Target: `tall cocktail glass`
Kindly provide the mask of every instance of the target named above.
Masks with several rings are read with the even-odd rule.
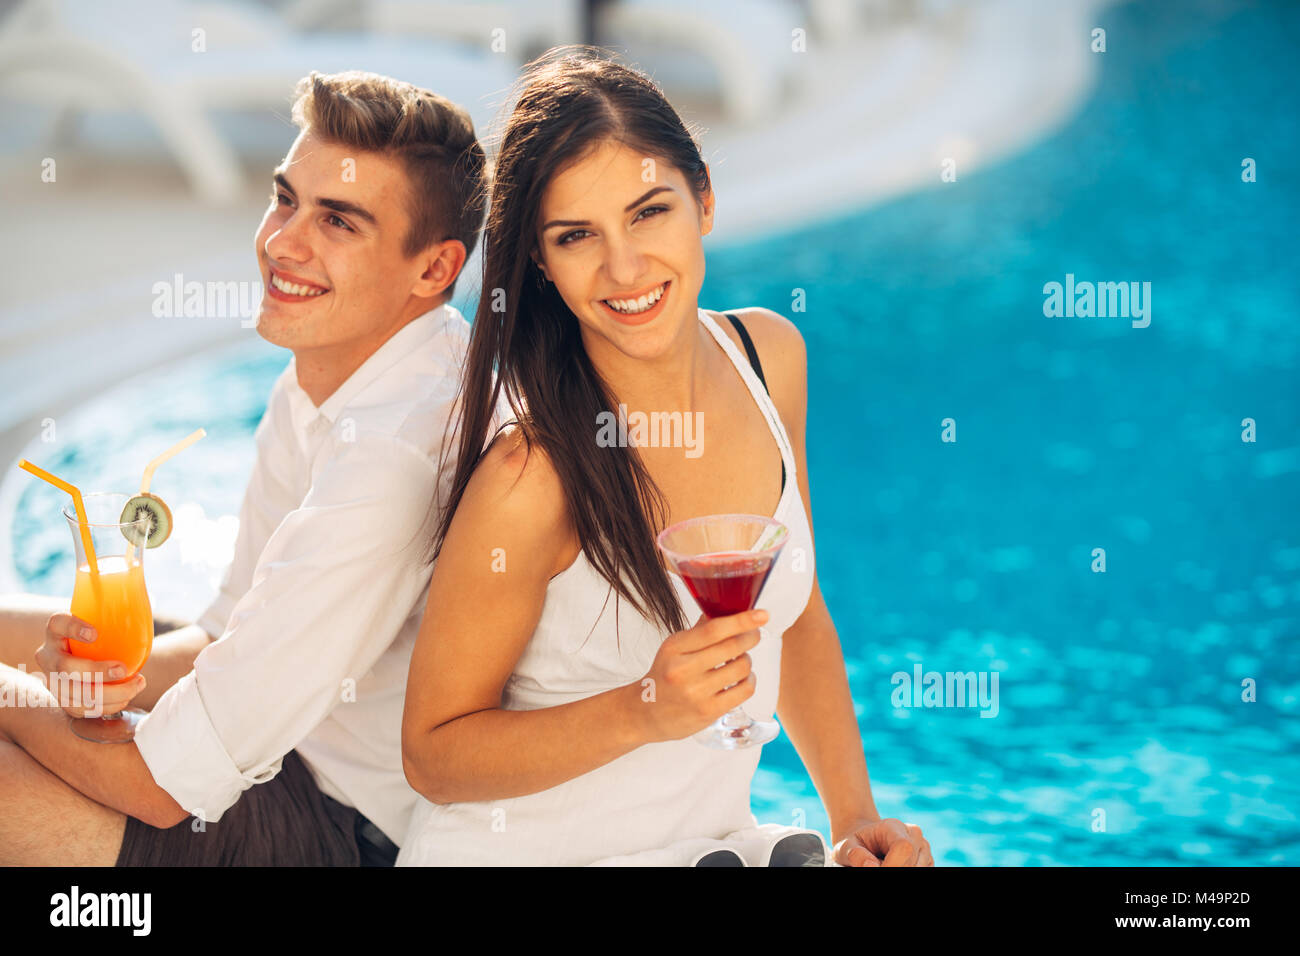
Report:
[[[85,552],[77,515],[72,504],[62,510],[73,536],[76,559],[76,574],[70,613],[92,625],[97,633],[94,642],[67,641],[69,654],[96,661],[120,661],[127,673],[115,684],[133,678],[150,655],[154,633],[152,612],[143,574],[143,555],[150,528],[148,516],[125,522],[121,521],[129,495],[98,493],[83,495],[89,531],[98,573],[93,572]],[[78,736],[91,741],[107,743],[126,742],[134,738],[135,726],[145,711],[125,709],[115,714],[72,719],[72,729]],[[83,696],[94,686],[83,682]]]

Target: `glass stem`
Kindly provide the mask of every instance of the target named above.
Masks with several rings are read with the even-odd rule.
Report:
[[[722,719],[722,724],[727,727],[732,728],[743,728],[751,724],[752,720],[741,706],[737,706],[726,713]]]

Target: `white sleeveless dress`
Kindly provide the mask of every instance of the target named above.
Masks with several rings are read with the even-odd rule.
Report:
[[[690,738],[647,744],[601,767],[546,790],[520,797],[440,805],[419,799],[396,865],[687,865],[701,852],[726,846],[738,851],[749,865],[761,865],[772,842],[787,834],[807,831],[770,824],[759,826],[750,809],[750,786],[762,748],[728,752],[709,748]],[[538,625],[504,688],[502,706],[509,711],[553,707],[641,681],[667,635],[614,595],[581,552],[572,565],[550,580]],[[782,636],[802,613],[810,598],[814,573],[813,547],[793,451],[775,406],[743,353],[702,309],[698,315],[734,365],[766,419],[785,466],[786,481],[774,517],[789,526],[789,538],[757,604],[771,615],[751,653],[756,691],[743,707],[755,719],[772,719],[778,698]],[[699,618],[699,608],[678,575],[669,575],[689,623]]]

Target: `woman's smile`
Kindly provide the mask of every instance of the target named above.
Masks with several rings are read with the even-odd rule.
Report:
[[[620,297],[598,300],[603,312],[622,324],[631,325],[640,325],[649,322],[662,312],[669,295],[672,282],[668,280],[641,292],[637,296]]]

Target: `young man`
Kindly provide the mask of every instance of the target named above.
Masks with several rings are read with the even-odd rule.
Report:
[[[428,590],[430,517],[446,493],[438,468],[458,387],[469,324],[447,302],[484,219],[485,161],[467,113],[437,95],[375,74],[310,75],[299,84],[293,116],[301,131],[275,175],[270,204],[255,237],[265,292],[256,327],[264,339],[293,351],[256,433],[257,459],[243,502],[235,555],[217,599],[197,623],[160,636],[141,677],[104,693],[104,711],[153,704],[129,745],[104,745],[79,739],[38,677],[0,666],[0,679],[51,706],[0,707],[0,864],[126,865],[391,865],[416,798],[402,774],[400,729],[409,658]],[[110,669],[65,654],[83,623],[29,600],[0,611],[0,660],[54,673]]]

